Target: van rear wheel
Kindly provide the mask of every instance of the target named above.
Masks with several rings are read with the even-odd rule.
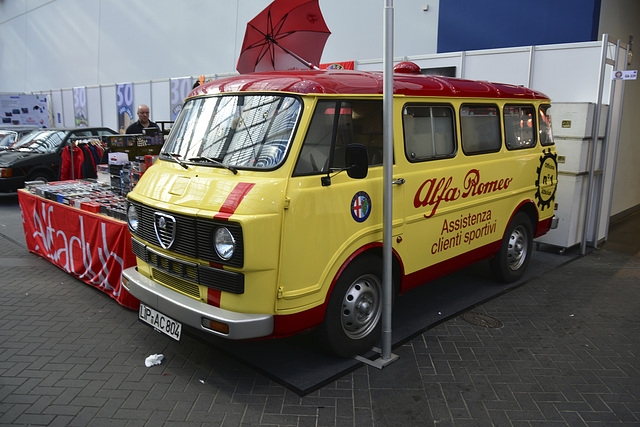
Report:
[[[519,280],[523,275],[530,260],[533,247],[533,229],[531,221],[525,213],[519,212],[513,218],[508,227],[502,242],[500,249],[490,261],[490,266],[494,277],[498,280],[509,283]]]
[[[364,352],[372,348],[380,337],[381,325],[382,295],[382,269],[380,260],[373,256],[363,256],[350,264],[338,279],[329,300],[324,320],[318,330],[320,340],[328,350],[337,355],[344,357],[350,357]]]

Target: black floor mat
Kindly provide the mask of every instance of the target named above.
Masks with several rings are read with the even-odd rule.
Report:
[[[519,282],[508,284],[498,283],[491,277],[487,261],[479,263],[413,290],[398,298],[394,307],[392,322],[392,338],[394,348],[443,321],[456,316],[480,304],[501,294],[524,284],[529,280],[576,258],[578,252],[569,250],[563,256],[552,250],[535,250],[525,275]],[[199,337],[211,342],[218,348],[235,356],[266,376],[290,389],[301,396],[305,395],[323,386],[360,366],[363,362],[353,359],[338,358],[328,353],[317,344],[314,333],[308,333],[282,339],[245,342],[229,341],[197,332]],[[363,356],[373,360],[378,355],[372,351]]]

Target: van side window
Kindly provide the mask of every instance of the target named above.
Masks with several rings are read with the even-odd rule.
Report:
[[[382,165],[382,101],[359,101],[355,100],[343,101],[327,101],[318,101],[292,176],[298,176],[328,173],[331,168],[345,168],[345,162],[346,146],[352,143],[362,144],[366,147],[370,166]]]
[[[551,105],[541,105],[539,109],[539,124],[540,128],[539,132],[540,136],[540,143],[544,146],[553,145],[554,143],[552,131],[551,118],[550,111]]]
[[[514,150],[512,149],[528,148],[536,145],[536,135],[535,110],[533,106],[528,106],[505,105],[503,110],[504,122],[505,142],[507,149]]]
[[[499,111],[497,106],[489,105],[463,105],[460,110],[461,134],[463,151],[467,154],[475,154],[493,152],[499,151],[501,147],[501,133],[499,119]]]
[[[415,162],[454,156],[456,151],[454,115],[453,109],[449,106],[409,105],[404,107],[403,116],[403,125],[405,149],[405,155],[410,162]]]

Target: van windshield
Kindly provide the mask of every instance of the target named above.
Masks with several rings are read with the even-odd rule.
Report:
[[[184,106],[163,149],[163,153],[183,162],[195,163],[217,167],[221,164],[228,168],[273,169],[277,167],[283,162],[292,139],[301,110],[300,99],[291,96],[269,95],[253,95],[223,95],[189,100]]]

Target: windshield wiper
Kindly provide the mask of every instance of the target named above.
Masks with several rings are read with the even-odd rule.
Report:
[[[222,167],[230,171],[234,174],[238,173],[237,169],[231,166],[223,164],[223,163],[216,159],[208,157],[202,156],[198,156],[200,157],[195,157],[189,158],[189,161],[200,162],[205,161]]]
[[[188,165],[181,160],[179,159],[180,155],[175,153],[163,152],[162,151],[161,155],[169,156],[170,157],[176,161],[180,166],[187,170],[188,170]]]

